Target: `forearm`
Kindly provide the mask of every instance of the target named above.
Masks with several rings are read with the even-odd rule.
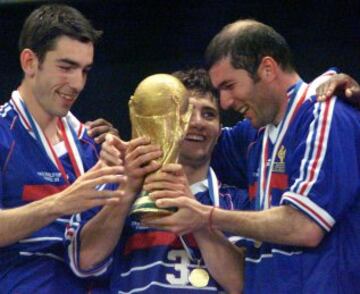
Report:
[[[118,199],[119,195],[118,191],[113,191],[107,190],[99,191],[94,188],[97,186],[106,183],[120,184],[124,179],[120,175],[122,169],[118,167],[108,168],[100,168],[98,167],[82,175],[72,184],[64,190],[55,194],[46,197],[28,204],[15,208],[0,210],[0,246],[6,246],[11,244],[28,236],[34,232],[49,224],[61,216],[65,215],[69,215],[90,209],[90,208],[109,204],[118,203]]]
[[[198,231],[193,234],[199,247],[205,263],[210,273],[221,286],[225,289],[227,293],[241,293],[243,286],[244,254],[244,250],[236,247],[228,241],[222,233],[215,230],[210,232],[207,228]]]
[[[218,209],[215,210],[212,216],[212,220],[214,227],[227,232],[261,241],[265,241],[274,243],[298,246],[307,246],[312,247],[317,245],[321,240],[324,234],[320,227],[305,215],[290,206],[281,206],[262,211],[254,211],[250,212],[242,211],[229,211]]]
[[[123,203],[123,201],[120,205],[114,206],[104,206],[101,211],[85,225],[80,235],[81,242],[80,255],[80,266],[82,270],[87,270],[92,268],[101,262],[111,254],[115,247],[119,239],[123,229],[127,215],[131,206],[132,202]]]
[[[20,207],[8,209],[0,210],[0,247],[8,246],[30,235],[34,232],[51,223],[57,218],[61,216],[55,204],[54,198],[51,196]]]

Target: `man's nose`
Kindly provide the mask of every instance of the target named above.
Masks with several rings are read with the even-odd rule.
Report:
[[[190,122],[190,125],[195,126],[201,125],[203,123],[203,119],[201,115],[201,112],[196,110],[197,109],[195,109],[192,114]]]
[[[70,86],[78,92],[82,91],[83,87],[84,88],[86,81],[86,76],[81,69],[79,69],[75,71],[71,77],[71,81],[69,81]]]
[[[231,107],[233,103],[233,99],[230,94],[224,91],[221,91],[220,94],[220,105],[222,109],[226,110],[230,108],[232,108]]]

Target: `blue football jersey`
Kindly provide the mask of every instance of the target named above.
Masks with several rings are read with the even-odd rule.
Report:
[[[216,156],[213,160],[222,168],[216,171],[221,174],[224,182],[228,175],[230,180],[240,177],[229,174],[241,170],[241,177],[245,172],[252,209],[262,210],[281,205],[291,205],[320,226],[326,234],[318,247],[312,248],[295,247],[254,241],[252,246],[248,246],[246,256],[245,293],[358,293],[360,285],[360,173],[360,112],[339,99],[333,98],[323,103],[317,103],[314,89],[326,79],[327,73],[308,84],[301,81],[289,89],[288,95],[289,101],[285,117],[278,127],[269,125],[259,130],[252,130],[248,121],[240,122],[233,129],[225,129],[218,143]],[[247,147],[246,161],[238,151],[242,150]],[[245,140],[245,147],[237,138],[243,137],[253,142],[249,143]],[[223,163],[231,162],[228,168]],[[237,169],[230,170],[235,164]]]
[[[27,120],[24,105],[16,90],[11,100],[0,107],[0,165],[1,169],[0,184],[0,209],[6,209],[19,207],[61,191],[75,181],[76,177],[74,169],[63,143],[56,145],[54,149],[67,175],[65,179],[35,135],[34,130]],[[87,289],[86,283],[75,276],[65,262],[65,239],[64,235],[65,229],[69,222],[69,216],[64,216],[14,244],[0,248],[0,277],[1,293],[67,293],[85,293]],[[85,128],[70,112],[65,118],[67,127],[71,127],[75,137],[77,153],[81,158],[83,169],[88,170],[97,160],[97,150],[92,139],[86,135]]]
[[[188,279],[191,271],[198,267],[207,268],[202,260],[200,251],[192,235],[185,235],[181,241],[179,236],[173,233],[141,226],[138,221],[128,217],[124,226],[122,235],[113,255],[95,268],[87,272],[82,271],[79,267],[79,249],[80,243],[79,238],[82,226],[97,213],[96,209],[74,217],[69,247],[70,260],[76,273],[80,276],[107,274],[111,265],[110,273],[111,277],[111,293],[222,293],[222,288],[211,276],[208,285],[200,289],[192,286]],[[199,190],[196,194],[197,200],[206,205],[216,204],[225,209],[249,209],[249,202],[246,191],[230,186],[220,184],[218,191],[218,200],[213,200],[207,187]],[[228,236],[230,240],[234,236]]]

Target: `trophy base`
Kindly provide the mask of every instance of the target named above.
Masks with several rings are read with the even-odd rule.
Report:
[[[152,209],[146,208],[142,209],[137,209],[136,211],[132,211],[130,214],[131,217],[136,220],[140,221],[144,219],[160,218],[163,217],[167,216],[175,212],[175,210],[172,211],[167,209],[163,209],[155,208]]]
[[[142,196],[141,196],[136,200],[130,213],[130,216],[136,220],[140,221],[144,218],[157,218],[166,216],[176,212],[176,208],[159,208],[156,206],[154,201],[153,201],[147,196],[143,194]]]

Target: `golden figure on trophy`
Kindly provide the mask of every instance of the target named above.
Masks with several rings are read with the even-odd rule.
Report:
[[[158,161],[162,165],[169,163],[176,163],[178,158],[180,144],[186,133],[191,116],[192,109],[189,103],[188,93],[184,85],[176,78],[168,74],[155,74],[144,79],[137,87],[129,102],[129,108],[132,127],[132,137],[149,136],[151,139],[152,144],[157,144],[162,147],[163,155]],[[158,209],[155,204],[148,196],[146,191],[142,191],[132,208],[131,214],[140,219],[146,214],[148,216],[164,216],[173,212],[169,209]]]

